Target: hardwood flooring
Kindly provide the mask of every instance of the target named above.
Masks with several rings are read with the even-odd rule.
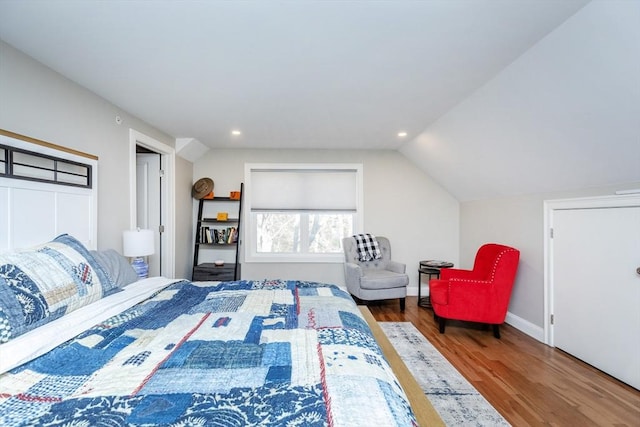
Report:
[[[491,328],[484,330],[472,323],[448,322],[445,334],[440,334],[433,318],[433,311],[417,306],[417,297],[408,297],[405,312],[400,312],[398,300],[374,302],[366,304],[377,321],[411,321],[484,397],[514,426],[640,426],[640,392],[581,361],[559,350],[547,346],[506,324],[500,327],[501,339],[494,338]]]

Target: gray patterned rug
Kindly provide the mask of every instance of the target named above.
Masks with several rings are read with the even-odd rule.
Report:
[[[386,335],[428,398],[447,426],[506,426],[510,425],[495,409],[437,350],[410,322],[378,322]]]

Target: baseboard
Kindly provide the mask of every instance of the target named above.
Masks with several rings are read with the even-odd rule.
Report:
[[[418,294],[418,290],[417,286],[407,286],[407,296],[417,296]],[[426,290],[428,294],[428,289],[423,284],[423,293],[426,288]]]
[[[507,312],[505,323],[510,325],[524,333],[541,342],[544,343],[544,329],[528,321],[509,312]]]
[[[538,326],[520,317],[508,312],[506,317],[505,322],[524,333],[541,342],[544,343],[544,328]],[[418,287],[407,286],[407,296],[418,296]],[[423,291],[425,290],[423,286]]]

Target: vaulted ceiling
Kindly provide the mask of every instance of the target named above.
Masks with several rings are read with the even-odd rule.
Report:
[[[134,1],[4,0],[0,2],[0,39],[175,138],[195,138],[209,147],[260,148],[399,149],[410,157],[414,147],[442,117],[466,100],[587,4],[588,0],[517,0],[337,1]],[[475,198],[451,182],[452,192],[460,198]],[[432,167],[435,178],[446,185],[448,178]]]

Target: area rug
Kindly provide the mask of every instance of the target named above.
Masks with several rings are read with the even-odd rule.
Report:
[[[497,411],[438,351],[410,322],[378,322],[380,326],[401,358],[447,426],[506,426],[510,425]]]

